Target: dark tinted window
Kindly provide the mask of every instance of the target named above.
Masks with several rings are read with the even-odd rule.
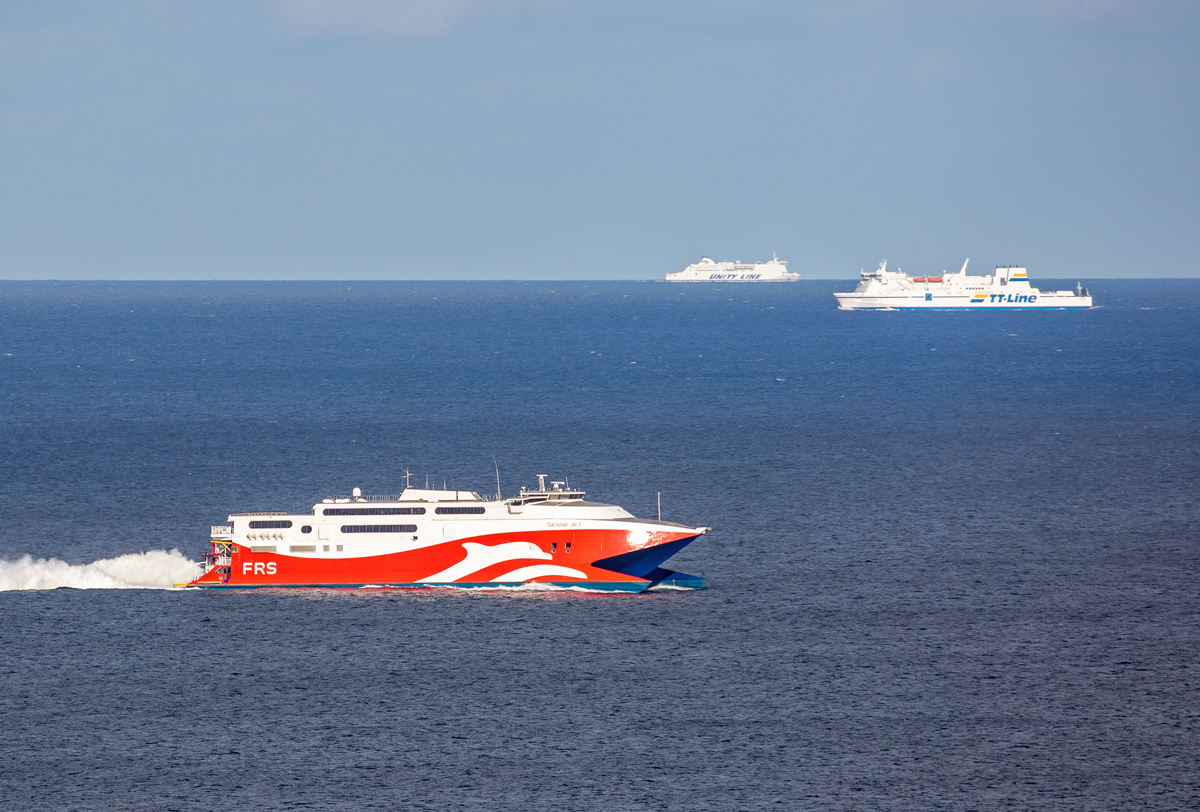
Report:
[[[301,527],[301,532],[305,534],[309,533],[312,531],[312,527],[308,525],[305,525]]]
[[[252,529],[280,529],[292,527],[292,521],[250,521],[248,526]]]
[[[439,507],[434,511],[438,514],[452,514],[456,515],[471,514],[483,514],[486,512],[484,507]]]
[[[345,525],[341,527],[341,533],[412,533],[417,531],[416,525]]]
[[[330,516],[373,515],[423,515],[427,511],[422,507],[401,507],[399,508],[328,508],[323,510],[323,515]]]

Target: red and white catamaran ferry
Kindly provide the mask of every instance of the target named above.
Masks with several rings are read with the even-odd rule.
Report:
[[[697,588],[705,582],[703,578],[663,568],[663,562],[710,529],[637,518],[620,507],[584,500],[584,491],[568,488],[566,481],[546,484],[546,475],[540,475],[537,490],[522,489],[518,497],[486,499],[470,491],[407,488],[397,496],[364,496],[356,487],[351,496],[326,498],[314,506],[312,514],[256,513],[230,514],[227,525],[212,526],[211,551],[204,556],[202,575],[182,586],[213,588],[294,587],[500,587],[535,583],[600,590],[638,592],[653,587]]]

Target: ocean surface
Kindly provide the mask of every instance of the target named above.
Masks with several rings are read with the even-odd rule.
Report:
[[[1098,308],[1083,312],[836,312],[831,292],[853,283],[673,286],[662,283],[0,283],[0,809],[9,810],[761,810],[1166,810],[1200,808],[1200,280],[1091,280]],[[215,592],[160,589],[187,574],[228,512],[307,509],[327,494],[397,492],[406,468],[423,482],[493,493],[495,457],[505,495],[547,473],[648,517],[661,491],[663,519],[714,527],[669,565],[710,578],[703,590],[629,596],[556,591],[346,590]]]

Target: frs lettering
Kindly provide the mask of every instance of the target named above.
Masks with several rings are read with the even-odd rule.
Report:
[[[243,574],[254,574],[259,575],[263,574],[272,575],[276,574],[276,562],[263,562],[243,562]]]

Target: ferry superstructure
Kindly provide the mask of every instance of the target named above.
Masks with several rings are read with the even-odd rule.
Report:
[[[716,262],[707,257],[702,257],[699,262],[689,265],[682,271],[666,273],[666,280],[672,282],[782,282],[799,280],[800,274],[787,271],[787,262],[773,255],[773,259],[767,262],[756,262],[752,264],[743,264],[739,262]]]
[[[840,310],[964,309],[977,310],[1006,309],[1075,309],[1092,307],[1092,299],[1087,290],[1077,285],[1074,291],[1042,291],[1029,285],[1026,268],[1018,266],[998,266],[991,276],[967,276],[967,259],[958,273],[926,277],[911,277],[901,271],[889,272],[885,259],[874,272],[861,272],[861,281],[853,292],[833,293]]]
[[[706,579],[663,568],[662,563],[710,529],[636,517],[618,506],[587,501],[583,492],[556,481],[547,486],[541,474],[538,487],[511,498],[485,498],[471,491],[405,488],[398,496],[364,496],[357,487],[350,496],[324,498],[309,514],[245,513],[228,515],[227,524],[212,527],[211,550],[204,557],[201,575],[184,586],[210,588],[296,587],[503,587],[535,583],[609,591],[637,592],[656,587],[698,588]]]

